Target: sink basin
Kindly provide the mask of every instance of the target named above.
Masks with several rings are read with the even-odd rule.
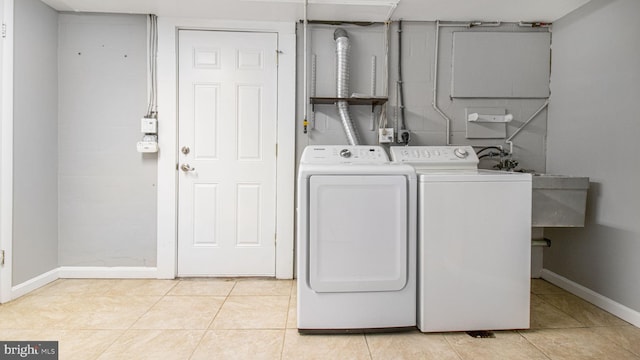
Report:
[[[587,191],[589,187],[589,177],[577,177],[557,175],[541,174],[535,174],[532,178],[532,227],[583,227],[585,219],[586,201]]]

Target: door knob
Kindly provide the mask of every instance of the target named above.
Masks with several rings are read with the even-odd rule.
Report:
[[[187,172],[195,171],[195,167],[192,167],[188,164],[182,164],[180,168],[181,168],[182,171]]]

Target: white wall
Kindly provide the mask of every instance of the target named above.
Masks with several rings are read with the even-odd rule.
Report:
[[[147,77],[146,17],[142,15],[65,14],[60,14],[59,27],[59,185],[59,257],[61,266],[156,266],[156,155],[144,156],[136,152],[136,142],[141,139],[140,120],[147,112]]]
[[[14,129],[13,230],[13,284],[16,285],[58,267],[58,181],[57,177],[58,159],[57,117],[58,108],[57,43],[57,26],[58,16],[56,12],[38,0],[15,0],[14,77]]]
[[[584,229],[564,229],[546,230],[545,235],[553,240],[553,246],[544,252],[544,267],[549,270],[636,311],[640,311],[640,266],[640,223],[637,218],[640,213],[640,170],[636,147],[640,136],[640,118],[637,105],[640,98],[640,24],[637,20],[640,4],[637,0],[593,0],[588,4],[554,24],[552,73],[548,131],[547,172],[590,177],[591,185],[588,195],[587,223]]]
[[[403,22],[403,70],[405,117],[408,129],[413,133],[410,145],[444,145],[446,141],[446,122],[432,107],[434,76],[435,22]],[[453,33],[461,31],[486,32],[544,32],[548,30],[539,28],[522,28],[513,23],[495,27],[442,27],[440,31],[439,49],[438,106],[452,119],[450,143],[454,144],[487,145],[506,145],[503,139],[466,139],[466,107],[504,107],[515,119],[506,127],[508,137],[544,103],[545,99],[477,99],[450,98],[451,90]],[[351,41],[351,68],[350,91],[370,94],[371,80],[371,56],[377,56],[377,86],[376,95],[384,95],[383,80],[384,54],[384,25],[377,24],[372,26],[339,26],[347,30]],[[309,25],[309,62],[316,54],[317,62],[317,96],[335,97],[335,45],[333,33],[337,26],[321,25]],[[520,161],[521,168],[539,171],[545,171],[546,110],[543,110],[514,140],[514,158]],[[310,144],[347,144],[335,106],[323,105],[316,107],[315,113],[310,113],[309,121],[315,116],[315,128],[310,128],[308,134],[303,134],[301,120],[297,124],[297,153],[299,157],[304,147]],[[390,30],[390,62],[388,116],[391,127],[395,126],[398,34],[395,21]],[[371,108],[367,106],[351,106],[351,112],[364,144],[377,144],[377,131],[371,130]],[[304,100],[302,94],[302,56],[298,58],[298,118],[303,119]],[[302,55],[302,32],[299,26],[298,37],[298,52]],[[485,160],[480,164],[489,169],[497,162]],[[497,77],[496,81],[509,80]],[[542,56],[549,57],[548,52]]]

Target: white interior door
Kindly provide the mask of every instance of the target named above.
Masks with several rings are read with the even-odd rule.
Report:
[[[178,197],[178,276],[275,276],[277,81],[277,34],[269,33],[179,30],[179,80]]]

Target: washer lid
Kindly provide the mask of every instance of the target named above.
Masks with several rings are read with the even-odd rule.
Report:
[[[417,169],[416,171],[419,182],[467,182],[532,182],[532,175],[528,173],[510,172],[494,170],[431,170]]]

